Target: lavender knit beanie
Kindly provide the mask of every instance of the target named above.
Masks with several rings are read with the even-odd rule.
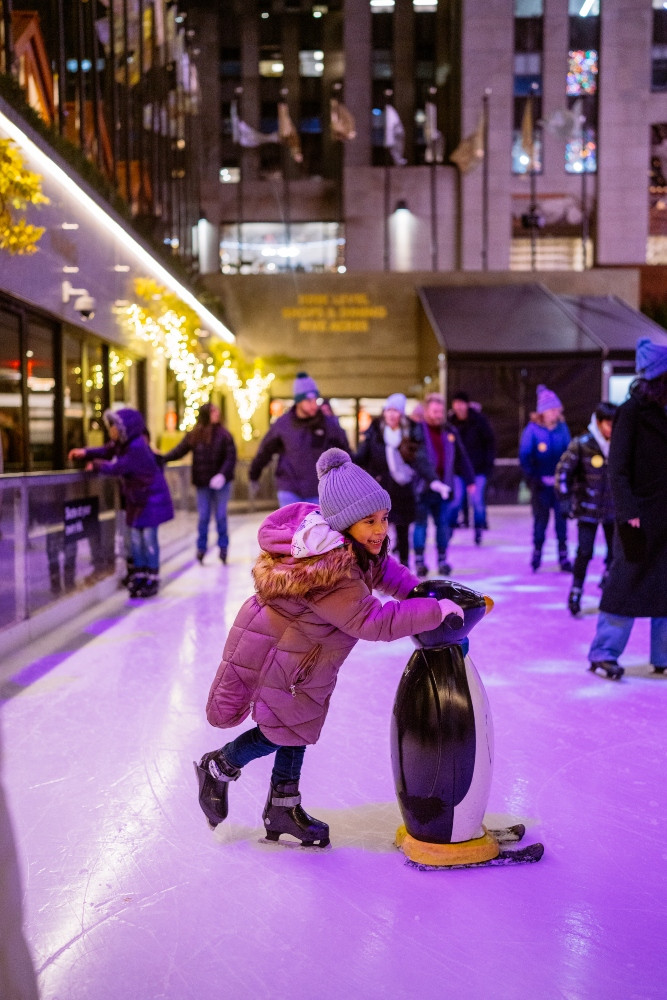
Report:
[[[317,398],[319,394],[318,388],[314,380],[308,376],[306,372],[298,372],[293,384],[293,397],[296,404],[308,398]]]
[[[318,491],[322,516],[333,530],[344,531],[357,521],[379,510],[392,508],[389,495],[372,476],[351,461],[350,457],[343,449],[331,448],[321,455],[316,466],[319,482]]]
[[[562,409],[562,404],[557,394],[542,384],[537,386],[537,406],[536,411],[539,415],[549,408]]]

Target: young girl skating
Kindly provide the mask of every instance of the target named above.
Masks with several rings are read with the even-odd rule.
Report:
[[[359,639],[388,641],[437,627],[448,614],[463,614],[458,605],[446,599],[406,597],[419,580],[388,554],[387,525],[391,503],[388,493],[341,449],[331,448],[317,462],[320,507],[302,502],[285,506],[266,517],[257,534],[262,551],[253,570],[256,593],[243,604],[228,635],[221,662],[208,696],[207,717],[212,726],[233,728],[250,714],[256,725],[216,751],[206,753],[196,767],[199,783],[199,802],[212,828],[227,817],[228,783],[238,778],[244,765],[256,758],[276,753],[263,819],[269,840],[277,841],[281,833],[293,835],[307,847],[326,847],[330,841],[327,824],[308,815],[300,806],[299,781],[306,746],[318,742],[340,667]],[[375,589],[398,600],[382,603],[371,593]]]

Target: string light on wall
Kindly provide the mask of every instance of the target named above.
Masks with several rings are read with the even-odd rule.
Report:
[[[273,373],[263,374],[256,368],[252,376],[243,382],[230,359],[226,358],[216,374],[216,385],[220,388],[226,388],[231,391],[241,422],[241,433],[244,441],[251,441],[253,435],[252,418],[268,388],[275,377]]]

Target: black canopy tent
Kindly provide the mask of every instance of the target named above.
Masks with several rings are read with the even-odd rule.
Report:
[[[537,384],[543,383],[555,391],[563,402],[566,419],[573,435],[583,432],[597,403],[608,396],[609,377],[615,372],[633,372],[636,341],[642,335],[667,346],[667,331],[614,296],[559,296],[540,283],[503,285],[422,287],[418,290],[425,330],[434,333],[440,353],[440,383],[445,383],[447,396],[464,388],[473,400],[480,402],[497,435],[499,463],[490,490],[490,500],[502,503],[516,498],[520,479],[517,461],[519,437],[535,405]]]

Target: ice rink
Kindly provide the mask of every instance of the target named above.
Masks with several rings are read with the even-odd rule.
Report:
[[[496,758],[487,822],[492,826],[521,821],[528,827],[524,843],[544,842],[543,861],[522,867],[426,872],[411,869],[392,843],[399,820],[389,756],[389,723],[396,686],[413,647],[409,638],[390,644],[359,643],[343,667],[320,742],[306,752],[301,788],[306,810],[330,823],[333,849],[327,853],[259,844],[271,759],[252,762],[230,790],[230,817],[212,833],[198,807],[192,761],[242,730],[216,731],[207,724],[203,708],[228,626],[250,589],[259,514],[231,517],[230,564],[222,567],[211,550],[203,567],[189,560],[169,574],[160,596],[144,603],[113,597],[68,642],[52,639],[0,667],[2,706],[0,737],[5,808],[0,794],[0,877],[4,958],[16,970],[4,1000],[34,997],[14,932],[23,906],[25,932],[42,1000],[358,1000],[645,1000],[667,996],[666,924],[667,900],[665,737],[667,677],[652,675],[648,662],[648,621],[638,620],[623,659],[627,675],[617,683],[587,672],[586,652],[594,630],[602,563],[600,549],[588,572],[582,619],[573,620],[565,608],[570,576],[558,571],[551,526],[542,570],[530,572],[530,512],[525,508],[490,508],[491,529],[478,549],[469,530],[457,530],[450,548],[453,577],[491,596],[497,605],[471,636],[471,655],[485,683],[494,717]]]

